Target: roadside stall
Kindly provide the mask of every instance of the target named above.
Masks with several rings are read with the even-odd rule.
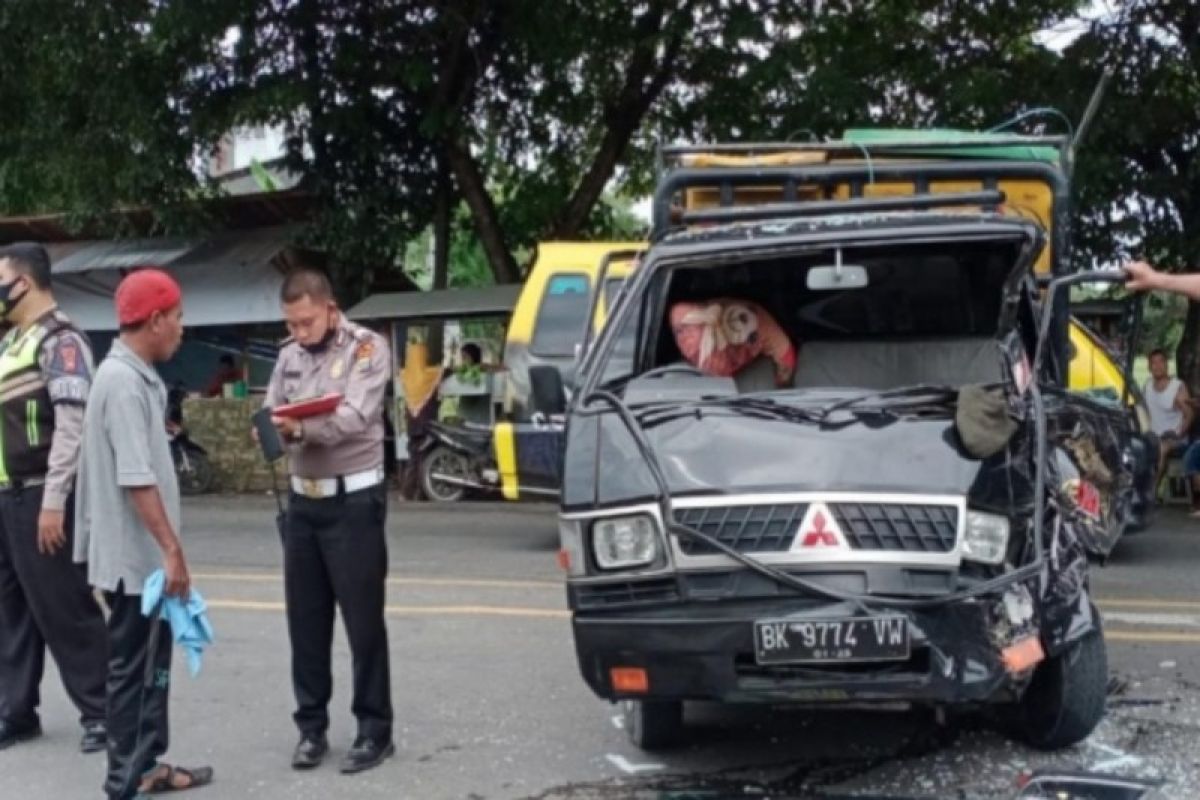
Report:
[[[496,483],[492,438],[494,425],[506,416],[508,373],[501,359],[507,327],[522,287],[517,285],[372,295],[346,312],[350,319],[375,328],[388,339],[392,355],[392,388],[389,406],[395,427],[394,458],[405,467],[404,494],[412,498],[419,491],[432,499],[454,501],[471,489],[494,490]],[[478,363],[464,363],[464,354],[478,359]],[[427,464],[436,468],[436,474],[421,468]]]

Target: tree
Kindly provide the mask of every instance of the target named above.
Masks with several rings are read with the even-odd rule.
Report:
[[[1160,0],[1128,5],[1123,13],[1094,19],[1084,34],[1064,52],[1060,71],[1049,77],[1047,91],[1061,99],[1063,109],[1077,118],[1084,107],[1091,89],[1107,66],[1114,75],[1095,124],[1077,160],[1075,237],[1076,255],[1080,265],[1115,262],[1136,255],[1168,269],[1200,270],[1200,5],[1194,0]],[[1194,391],[1200,389],[1200,303],[1189,306],[1178,353],[1178,373]]]
[[[222,0],[167,5],[138,0],[93,3],[82,0],[8,0],[0,5],[0,36],[6,55],[0,81],[5,121],[0,130],[0,212],[10,215],[66,211],[76,223],[104,223],[101,213],[120,206],[151,204],[168,211],[205,191],[191,168],[200,151],[189,131],[196,110],[182,101],[185,73],[214,59],[225,29],[221,19]]]

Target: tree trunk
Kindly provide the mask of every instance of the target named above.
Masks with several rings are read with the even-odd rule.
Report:
[[[449,278],[450,215],[451,203],[451,186],[444,158],[439,158],[438,172],[432,223],[432,247],[433,251],[432,290],[447,289]],[[431,363],[443,363],[444,355],[445,324],[443,320],[430,331],[429,348]]]
[[[603,192],[634,135],[651,107],[661,94],[674,72],[687,29],[687,25],[679,24],[665,44],[661,60],[657,57],[660,32],[667,27],[664,4],[658,4],[642,18],[637,35],[640,40],[625,71],[625,80],[619,92],[605,110],[605,131],[590,167],[552,226],[552,239],[575,239]],[[677,14],[683,19],[689,18],[692,4],[686,4]]]
[[[497,283],[515,283],[521,280],[520,271],[507,245],[494,201],[487,190],[486,183],[477,163],[465,145],[454,140],[446,143],[445,154],[460,193],[470,210],[475,229]]]

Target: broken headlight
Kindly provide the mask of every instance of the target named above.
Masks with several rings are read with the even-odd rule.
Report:
[[[660,552],[660,539],[656,524],[651,516],[644,514],[599,519],[592,524],[592,546],[597,566],[604,570],[623,569],[649,565],[658,559]]]
[[[963,539],[963,557],[968,560],[995,565],[1002,563],[1007,553],[1010,531],[1010,524],[1007,517],[1000,515],[974,511],[968,511],[965,532]]]

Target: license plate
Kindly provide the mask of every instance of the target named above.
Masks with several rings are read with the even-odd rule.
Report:
[[[906,618],[901,616],[878,616],[847,619],[821,620],[776,620],[755,622],[754,629],[756,660],[760,664],[896,661],[908,660],[911,653],[910,633]]]

